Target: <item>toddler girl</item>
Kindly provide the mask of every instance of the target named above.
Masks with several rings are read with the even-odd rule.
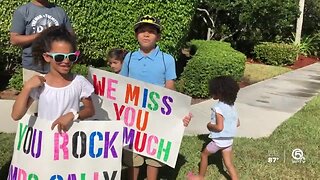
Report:
[[[195,175],[189,174],[187,179],[204,179],[208,164],[208,157],[213,154],[220,150],[222,151],[222,155],[224,163],[227,169],[232,180],[237,180],[238,176],[235,168],[232,161],[232,157],[233,155],[232,150],[233,138],[236,134],[236,129],[240,124],[235,106],[234,105],[239,89],[238,83],[230,77],[225,76],[221,76],[211,80],[209,83],[209,92],[213,99],[219,102],[215,103],[211,109],[211,122],[207,123],[207,127],[210,132],[209,138],[213,139],[212,140],[201,153],[201,157],[199,175]]]

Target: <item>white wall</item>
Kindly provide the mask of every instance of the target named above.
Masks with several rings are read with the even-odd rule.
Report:
[[[17,132],[16,131],[17,125],[18,123],[12,120],[11,115],[11,111],[14,101],[15,100],[4,100],[0,99],[0,132],[13,133]]]

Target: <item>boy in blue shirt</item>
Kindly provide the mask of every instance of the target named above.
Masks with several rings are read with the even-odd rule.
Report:
[[[146,16],[141,17],[134,27],[135,32],[135,36],[139,43],[140,47],[138,50],[132,53],[128,53],[124,61],[120,74],[126,76],[131,77],[135,79],[165,87],[174,90],[174,81],[176,78],[175,66],[175,62],[174,58],[170,55],[163,52],[160,49],[156,44],[161,38],[161,27],[158,19],[151,16],[146,15]]]
[[[135,36],[139,43],[140,47],[137,51],[127,54],[124,60],[122,68],[119,74],[129,77],[149,83],[165,87],[169,89],[175,90],[174,81],[176,79],[175,62],[174,58],[170,55],[163,52],[160,49],[156,44],[161,38],[161,27],[159,19],[148,15],[146,15],[139,18],[138,22],[134,26]],[[153,159],[142,156],[134,153],[130,153],[126,150],[124,153],[124,162],[129,168],[129,178],[134,180],[138,180],[139,171],[139,167],[143,165],[145,161],[147,165],[147,180],[156,180],[158,175],[159,168],[163,166],[164,164]],[[191,119],[191,113],[183,119],[184,126],[187,126]]]

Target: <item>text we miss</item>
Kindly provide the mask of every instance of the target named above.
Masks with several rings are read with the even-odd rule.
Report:
[[[161,95],[161,93],[151,91],[147,88],[142,88],[128,83],[127,82],[124,96],[119,96],[124,98],[125,105],[119,106],[115,101],[113,105],[116,116],[115,120],[124,120],[123,145],[127,147],[128,149],[148,155],[153,158],[167,162],[169,159],[172,146],[172,142],[146,131],[149,123],[149,115],[152,111],[160,114],[158,115],[168,116],[172,114],[172,105],[174,101],[172,97],[167,95]],[[104,97],[108,100],[117,101],[116,97],[112,95],[117,91],[118,81],[112,78],[103,77],[99,81],[97,75],[93,74],[92,78],[96,94]]]
[[[129,82],[126,86],[125,93],[123,97],[126,104],[133,103],[134,106],[137,107],[149,110],[154,112],[159,111],[162,115],[169,116],[172,112],[172,108],[171,106],[174,100],[171,96],[165,95],[162,96],[159,92],[151,91],[146,88],[142,88],[138,86],[132,86]],[[102,77],[101,80],[98,80],[97,75],[93,74],[92,78],[95,91],[95,94],[102,96],[110,100],[116,100],[116,97],[112,93],[117,91],[116,86],[119,81],[111,78]],[[114,104],[115,110],[117,115],[116,119],[120,121],[120,115],[124,108],[124,104],[119,107],[117,104]]]

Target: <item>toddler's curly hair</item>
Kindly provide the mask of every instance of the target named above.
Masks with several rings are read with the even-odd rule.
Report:
[[[239,86],[237,82],[232,78],[229,76],[218,76],[220,77],[213,78],[213,79],[209,81],[209,94],[212,96],[217,96],[221,102],[223,102],[229,105],[234,105],[234,103],[237,97],[237,94],[239,90]]]

